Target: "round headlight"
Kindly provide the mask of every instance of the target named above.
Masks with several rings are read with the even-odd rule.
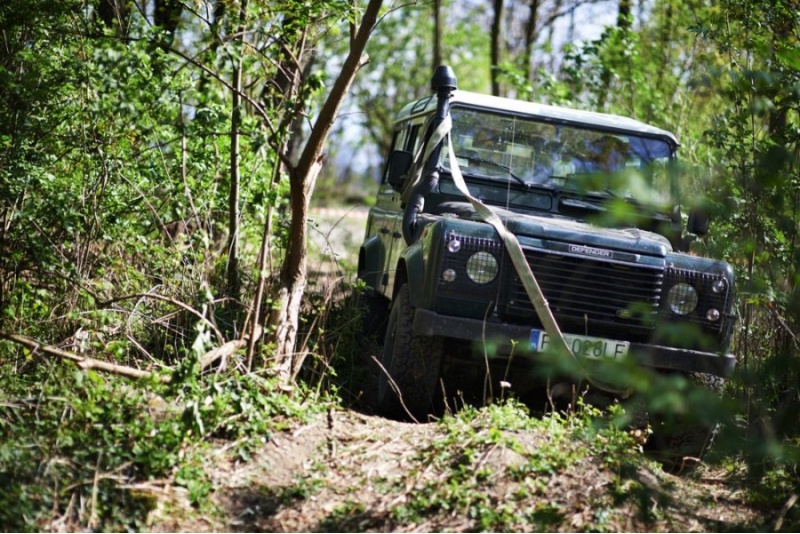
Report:
[[[481,284],[485,284],[489,283],[495,279],[498,273],[498,265],[497,261],[493,255],[484,251],[480,251],[471,255],[467,262],[466,267],[467,274],[470,279],[476,283]]]
[[[671,287],[667,294],[667,302],[672,312],[681,315],[685,315],[692,312],[696,308],[698,301],[697,291],[690,285],[686,283],[678,283]]]
[[[726,288],[726,280],[722,278],[718,279],[715,279],[712,283],[711,287],[713,292],[718,294],[723,292]]]

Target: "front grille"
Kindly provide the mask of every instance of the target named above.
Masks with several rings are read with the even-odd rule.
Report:
[[[618,335],[623,339],[634,341],[646,341],[654,328],[654,318],[658,311],[663,281],[663,267],[611,261],[533,249],[524,249],[525,256],[561,329],[566,332],[580,334],[609,336]],[[511,277],[512,282],[505,305],[504,316],[506,321],[541,326],[518,275],[514,272]]]

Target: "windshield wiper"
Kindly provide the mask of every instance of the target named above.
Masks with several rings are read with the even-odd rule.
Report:
[[[606,209],[604,206],[589,202],[573,198],[566,197],[560,199],[560,203],[565,206],[576,208],[585,209],[593,211],[605,211]]]
[[[488,159],[480,157],[476,155],[456,155],[457,158],[464,158],[470,163],[486,164],[486,165],[495,167],[505,171],[515,180],[527,189],[531,186],[523,179],[514,173],[510,167],[504,164]]]

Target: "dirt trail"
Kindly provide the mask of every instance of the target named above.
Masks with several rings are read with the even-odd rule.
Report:
[[[296,532],[319,531],[473,531],[483,528],[474,508],[432,508],[416,515],[405,510],[419,493],[452,483],[453,474],[424,459],[432,444],[445,438],[446,431],[441,424],[407,424],[350,411],[333,410],[275,436],[247,462],[235,460],[219,450],[207,466],[216,489],[207,504],[199,509],[190,506],[185,489],[173,488],[162,497],[160,508],[150,516],[150,528],[155,531],[275,531]],[[508,510],[503,530],[584,531],[588,530],[676,532],[772,530],[774,518],[767,517],[746,503],[744,491],[715,472],[700,470],[691,476],[679,477],[667,474],[652,464],[645,463],[632,472],[620,475],[583,459],[547,475],[532,476],[540,491],[519,499],[520,483],[517,469],[524,457],[533,453],[548,437],[539,433],[514,435],[516,442],[525,444],[524,450],[494,446],[481,458],[480,468],[491,474],[481,498],[501,509],[505,503],[513,502],[520,512],[519,524],[513,518],[517,510]],[[541,518],[541,522],[530,524],[530,517]]]

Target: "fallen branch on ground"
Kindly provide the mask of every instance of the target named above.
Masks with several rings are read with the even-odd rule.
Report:
[[[203,370],[220,358],[227,358],[238,350],[242,349],[247,347],[249,336],[247,335],[242,338],[226,342],[226,343],[209,351],[200,358],[200,370]],[[256,340],[261,337],[262,328],[257,324],[253,332]]]
[[[40,343],[36,340],[15,334],[0,332],[0,338],[7,340],[30,349],[33,353],[39,352],[74,362],[79,367],[85,370],[92,369],[136,379],[149,379],[155,377],[162,383],[170,383],[173,378],[169,375],[163,375],[101,360],[95,358],[83,356],[51,346]],[[248,338],[246,337],[240,339],[229,341],[209,351],[199,359],[201,372],[220,358],[227,358],[238,350],[246,347]],[[260,337],[261,329],[256,330],[256,335]]]
[[[113,364],[105,361],[83,356],[51,346],[42,344],[33,339],[11,333],[0,332],[0,338],[6,339],[29,349],[34,353],[39,352],[60,358],[72,361],[81,368],[85,370],[92,369],[137,379],[154,377],[154,373],[117,364]],[[170,376],[158,376],[159,380],[165,383],[170,381]]]

